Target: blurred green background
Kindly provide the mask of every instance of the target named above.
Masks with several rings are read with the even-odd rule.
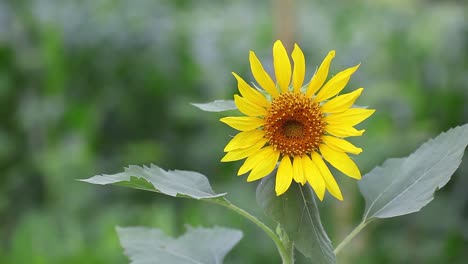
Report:
[[[116,187],[93,186],[75,180],[103,173],[117,173],[130,163],[140,165],[154,163],[166,169],[184,169],[198,171],[209,177],[216,191],[229,193],[227,198],[273,225],[253,201],[256,185],[234,175],[241,163],[219,163],[225,143],[236,132],[218,121],[222,114],[202,113],[188,103],[231,98],[237,87],[230,71],[235,71],[249,81],[253,81],[248,64],[248,51],[253,49],[271,71],[271,48],[274,40],[281,37],[287,45],[297,41],[307,57],[308,79],[329,50],[337,49],[331,73],[362,62],[347,88],[348,92],[361,86],[366,88],[358,103],[378,109],[375,115],[359,127],[368,129],[365,136],[351,140],[365,151],[355,159],[364,173],[388,158],[408,155],[426,140],[451,127],[468,122],[468,6],[466,1],[393,0],[327,1],[268,1],[74,0],[1,0],[0,8],[0,264],[90,263],[127,263],[115,232],[115,226],[144,226],[161,228],[169,235],[177,236],[184,232],[185,224],[208,227],[218,225],[242,229],[245,237],[226,258],[225,263],[280,263],[273,242],[254,225],[225,209],[195,201],[178,199]],[[419,213],[372,223],[338,258],[340,263],[464,263],[468,257],[468,160],[466,157],[451,182],[436,194],[436,199]],[[355,181],[337,173],[346,201],[340,202],[328,195],[321,205],[322,220],[335,246],[359,223],[364,205]],[[299,253],[297,263],[306,263]]]

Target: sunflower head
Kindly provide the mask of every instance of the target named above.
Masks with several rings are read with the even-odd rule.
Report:
[[[225,162],[246,159],[239,170],[238,176],[249,172],[247,182],[263,178],[274,170],[279,160],[279,164],[276,176],[275,192],[278,196],[287,191],[293,180],[303,185],[309,183],[321,201],[327,189],[338,200],[344,200],[340,189],[329,169],[327,163],[354,179],[361,179],[360,171],[348,154],[359,154],[362,150],[344,139],[353,136],[361,136],[365,130],[358,130],[353,127],[373,114],[375,110],[351,107],[364,89],[360,88],[349,93],[338,95],[345,87],[353,73],[358,69],[359,65],[344,70],[327,80],[330,64],[335,55],[335,51],[330,51],[308,83],[304,85],[305,71],[305,57],[296,43],[291,55],[293,63],[292,67],[288,54],[281,41],[275,41],[273,48],[273,58],[275,77],[275,82],[264,69],[254,52],[250,52],[249,58],[252,72],[254,77],[261,88],[253,88],[234,72],[233,74],[237,81],[240,95],[233,95],[237,108],[246,116],[221,118],[221,121],[240,131],[225,147],[226,154],[221,161]]]

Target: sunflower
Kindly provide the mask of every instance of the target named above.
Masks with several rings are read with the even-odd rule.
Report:
[[[308,183],[322,201],[326,190],[339,200],[344,199],[337,183],[327,166],[326,162],[349,177],[361,179],[361,172],[348,154],[358,154],[363,151],[343,138],[361,136],[365,130],[358,130],[353,127],[373,114],[375,110],[353,107],[353,104],[363,91],[363,87],[347,94],[337,95],[347,84],[351,76],[358,68],[359,64],[338,73],[326,82],[331,62],[335,55],[335,51],[330,51],[316,71],[308,84],[303,84],[305,76],[305,59],[302,51],[296,43],[292,53],[293,68],[284,45],[278,39],[273,46],[273,62],[276,84],[265,70],[254,52],[250,51],[249,58],[252,74],[261,88],[253,88],[234,72],[233,76],[237,79],[240,95],[234,95],[234,100],[238,110],[247,116],[235,117],[225,117],[220,120],[240,132],[229,141],[224,150],[226,154],[221,161],[227,162],[246,159],[238,171],[238,176],[250,172],[247,181],[251,182],[265,177],[273,171],[279,161],[275,183],[275,191],[278,196],[286,192],[293,181],[304,185]]]

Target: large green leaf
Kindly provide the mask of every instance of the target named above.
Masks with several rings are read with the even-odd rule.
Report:
[[[226,193],[217,194],[212,189],[206,176],[196,172],[175,170],[173,171],[166,171],[154,165],[147,167],[143,167],[131,165],[123,172],[111,175],[98,175],[82,181],[94,184],[98,184],[102,185],[113,184],[139,189],[158,192],[172,196],[179,196],[188,197],[196,199],[210,199],[224,196]]]
[[[466,147],[468,143],[468,124],[450,130],[427,142],[412,154],[406,158],[390,159],[385,162],[382,167],[377,167],[364,176],[359,183],[360,190],[366,201],[366,207],[363,219],[365,221],[371,218],[387,218],[416,212],[432,201],[434,192],[445,185],[449,181],[451,176],[459,166]]]
[[[270,176],[263,179],[260,183],[257,189],[257,201],[267,214],[277,221],[287,234],[289,238],[300,252],[313,261],[313,263],[334,263],[336,262],[331,243],[321,223],[319,212],[313,193],[308,185],[304,186],[297,184],[292,184],[288,191],[284,194],[278,197],[275,193],[274,189],[275,183],[275,177]]]
[[[228,252],[239,242],[243,235],[241,231],[232,229],[217,227],[208,229],[206,228],[193,228],[189,227],[186,233],[176,239],[164,235],[162,231],[158,229],[154,229],[138,227],[131,227],[127,228],[117,228],[121,244],[125,251],[125,253],[130,259],[133,264],[199,264],[220,264]]]
[[[204,111],[211,112],[221,112],[231,110],[236,110],[237,108],[233,100],[215,100],[215,101],[207,103],[200,103],[202,104],[196,103],[192,103],[192,105]]]

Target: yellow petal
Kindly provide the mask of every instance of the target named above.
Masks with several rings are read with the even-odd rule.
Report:
[[[220,119],[221,122],[225,123],[235,129],[242,131],[247,131],[255,129],[261,126],[263,126],[264,122],[264,120],[260,118],[252,117],[225,117]]]
[[[265,98],[265,96],[255,89],[253,88],[249,85],[239,76],[236,73],[232,72],[232,73],[237,80],[238,84],[238,89],[242,96],[250,101],[251,101],[259,105],[264,107],[268,107],[270,106],[270,102]]]
[[[331,165],[337,169],[350,177],[357,179],[361,179],[361,174],[358,168],[355,163],[351,160],[347,154],[340,152],[334,150],[326,145],[322,144],[319,147],[321,153],[325,160],[327,160]]]
[[[268,146],[259,150],[247,158],[239,169],[238,171],[238,175],[241,175],[253,169],[254,166],[262,161],[262,158],[273,150],[272,147]]]
[[[274,83],[271,78],[268,74],[264,69],[261,63],[258,59],[253,51],[250,51],[249,56],[249,57],[251,68],[252,73],[258,84],[264,89],[271,95],[275,97],[279,95],[279,93]]]
[[[320,102],[324,100],[328,99],[337,94],[345,87],[349,80],[352,74],[359,68],[360,64],[357,65],[340,72],[337,74],[326,83],[317,95],[316,100],[316,101]]]
[[[287,92],[291,79],[291,64],[286,50],[281,41],[277,40],[273,46],[273,59],[275,71],[275,75],[280,88],[283,92]]]
[[[278,196],[286,192],[292,183],[293,169],[289,156],[285,155],[282,159],[278,168],[277,175],[276,173],[276,178],[275,191],[277,196]]]
[[[293,178],[296,182],[300,183],[303,185],[306,183],[306,179],[304,175],[304,170],[302,166],[302,160],[301,156],[294,156],[293,163],[293,172],[294,170]]]
[[[356,125],[363,121],[372,115],[375,111],[375,109],[352,108],[349,109],[341,113],[333,114],[329,115],[324,118],[324,121],[331,125],[335,125],[352,126]]]
[[[322,202],[325,194],[326,187],[325,182],[318,168],[312,161],[307,154],[302,157],[302,161],[304,172],[305,177],[317,195]]]
[[[313,163],[317,166],[325,182],[328,191],[335,197],[339,200],[343,201],[343,197],[340,189],[336,181],[325,163],[319,155],[315,152],[313,152],[312,155],[312,159]]]
[[[246,115],[251,116],[262,116],[266,115],[267,111],[264,107],[255,104],[245,98],[239,96],[238,94],[234,95],[234,101],[236,105],[239,110],[240,111]]]
[[[328,53],[328,54],[325,58],[312,78],[309,84],[306,94],[308,96],[310,96],[314,94],[321,88],[327,77],[332,59],[335,57],[335,51],[333,50]]]
[[[292,58],[294,63],[293,76],[293,83],[294,91],[299,92],[303,84],[305,73],[305,60],[303,52],[297,44],[294,44],[294,48],[292,54]]]
[[[350,93],[344,94],[336,97],[332,99],[323,105],[321,107],[321,111],[324,113],[335,113],[342,112],[350,108],[352,105],[361,94],[364,88],[360,88]]]
[[[261,139],[253,145],[247,148],[239,149],[228,152],[221,160],[221,162],[227,162],[234,161],[246,158],[246,157],[250,156],[260,149],[265,145],[268,140],[264,138],[262,139]]]
[[[247,131],[238,133],[235,137],[231,139],[224,149],[225,153],[233,150],[247,148],[253,145],[261,139],[262,139],[265,134],[263,130],[250,130],[252,131]]]
[[[260,150],[250,156],[245,160],[243,164],[239,169],[237,173],[238,176],[242,175],[246,173],[252,169],[255,164],[255,160],[256,156],[258,153],[263,151],[263,149],[260,149]]]
[[[331,136],[326,136],[326,135],[322,137],[323,143],[327,145],[331,148],[337,151],[345,152],[353,154],[360,154],[362,151],[362,149],[355,146],[346,140]]]
[[[255,164],[250,173],[247,179],[248,182],[254,181],[262,178],[266,176],[274,170],[276,166],[276,164],[279,158],[280,152],[276,150],[275,150],[271,147],[267,147],[268,151],[262,156],[258,158],[261,160]]]
[[[338,124],[339,125],[327,125],[325,129],[326,129],[326,132],[334,136],[343,138],[347,137],[356,136],[360,136],[366,131],[364,130],[356,130],[354,127],[350,126],[346,126]]]

